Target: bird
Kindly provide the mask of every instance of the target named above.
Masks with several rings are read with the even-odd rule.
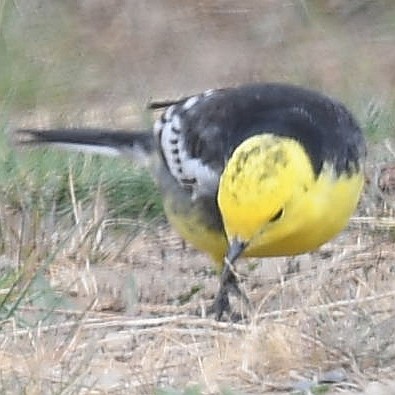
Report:
[[[143,152],[153,154],[152,173],[162,194],[164,209],[169,222],[181,236],[196,248],[209,254],[215,263],[220,275],[219,288],[212,307],[216,319],[221,320],[225,313],[232,314],[228,294],[235,294],[250,308],[249,298],[241,288],[236,264],[240,258],[259,257],[292,256],[313,251],[342,231],[356,208],[363,188],[366,145],[362,130],[351,112],[338,100],[318,91],[286,83],[273,82],[250,84],[209,90],[174,100],[151,102],[147,108],[152,111],[161,111],[151,130],[134,132],[102,129],[16,129],[19,145],[50,145],[79,148],[101,153],[133,156]]]

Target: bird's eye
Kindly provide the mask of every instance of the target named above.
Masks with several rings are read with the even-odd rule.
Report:
[[[269,221],[270,223],[274,222],[278,220],[283,216],[284,210],[282,207]]]

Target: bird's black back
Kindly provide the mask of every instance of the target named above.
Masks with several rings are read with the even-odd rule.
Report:
[[[316,175],[320,172],[325,161],[332,164],[338,174],[345,172],[349,174],[360,169],[360,159],[365,157],[365,148],[361,130],[352,116],[342,104],[319,93],[302,88],[283,84],[255,84],[240,87],[218,90],[200,98],[193,107],[185,111],[182,106],[185,101],[176,102],[174,113],[179,114],[183,121],[184,147],[192,158],[198,158],[204,163],[221,173],[225,164],[237,146],[248,137],[262,133],[270,133],[293,138],[301,143],[309,155]]]

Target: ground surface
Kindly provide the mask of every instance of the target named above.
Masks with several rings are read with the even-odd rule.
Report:
[[[29,322],[50,314],[50,318],[30,329],[15,328],[13,318],[2,324],[0,357],[3,382],[16,387],[29,389],[27,393],[72,393],[151,394],[157,388],[199,386],[204,393],[215,393],[226,388],[253,394],[289,392],[312,387],[325,393],[368,390],[368,394],[393,393],[394,389],[377,392],[371,381],[389,382],[395,378],[395,318],[394,311],[395,289],[395,253],[392,233],[388,228],[395,225],[388,216],[384,222],[365,216],[355,217],[347,230],[335,240],[314,253],[294,258],[260,259],[245,261],[239,265],[244,287],[254,305],[254,311],[247,320],[235,323],[214,321],[211,317],[205,318],[204,311],[213,300],[218,284],[208,258],[190,249],[164,225],[145,228],[125,244],[126,232],[116,235],[105,232],[94,262],[77,230],[45,270],[37,288],[50,290],[47,296],[24,306],[15,316]],[[241,312],[243,307],[236,300],[232,304]]]
[[[152,394],[156,389],[173,387],[182,390],[198,385],[203,394],[217,394],[228,389],[245,394],[274,394],[298,391],[325,393],[395,394],[395,284],[394,213],[387,207],[395,204],[391,196],[385,204],[377,198],[375,175],[379,165],[395,158],[395,145],[383,142],[375,147],[371,141],[394,136],[393,114],[395,70],[394,4],[392,0],[308,1],[193,1],[87,0],[64,2],[33,0],[0,2],[0,96],[0,112],[20,127],[96,125],[128,129],[150,125],[151,119],[142,111],[148,100],[177,97],[210,88],[256,81],[287,81],[319,89],[342,99],[356,114],[370,140],[368,175],[370,182],[358,212],[348,228],[339,237],[316,252],[296,258],[263,259],[239,262],[243,285],[255,308],[247,320],[235,323],[219,322],[203,315],[219,286],[209,259],[185,245],[164,223],[148,226],[128,219],[101,220],[106,205],[95,202],[82,209],[76,201],[73,213],[80,224],[42,222],[34,245],[25,241],[24,232],[37,218],[22,219],[0,201],[0,223],[10,246],[0,257],[0,275],[10,266],[24,269],[17,295],[29,288],[25,301],[0,324],[0,392],[7,394]],[[243,312],[241,304],[233,300],[234,309]],[[1,297],[11,288],[3,287]]]

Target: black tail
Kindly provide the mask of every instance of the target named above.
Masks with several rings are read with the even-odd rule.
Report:
[[[120,130],[80,128],[72,128],[68,129],[50,129],[46,130],[30,129],[21,129],[14,132],[14,143],[19,146],[46,145],[52,145],[61,148],[67,148],[101,154],[108,155],[126,155],[132,159],[139,159],[135,157],[136,153],[143,154],[151,154],[155,147],[152,131],[132,131]]]

